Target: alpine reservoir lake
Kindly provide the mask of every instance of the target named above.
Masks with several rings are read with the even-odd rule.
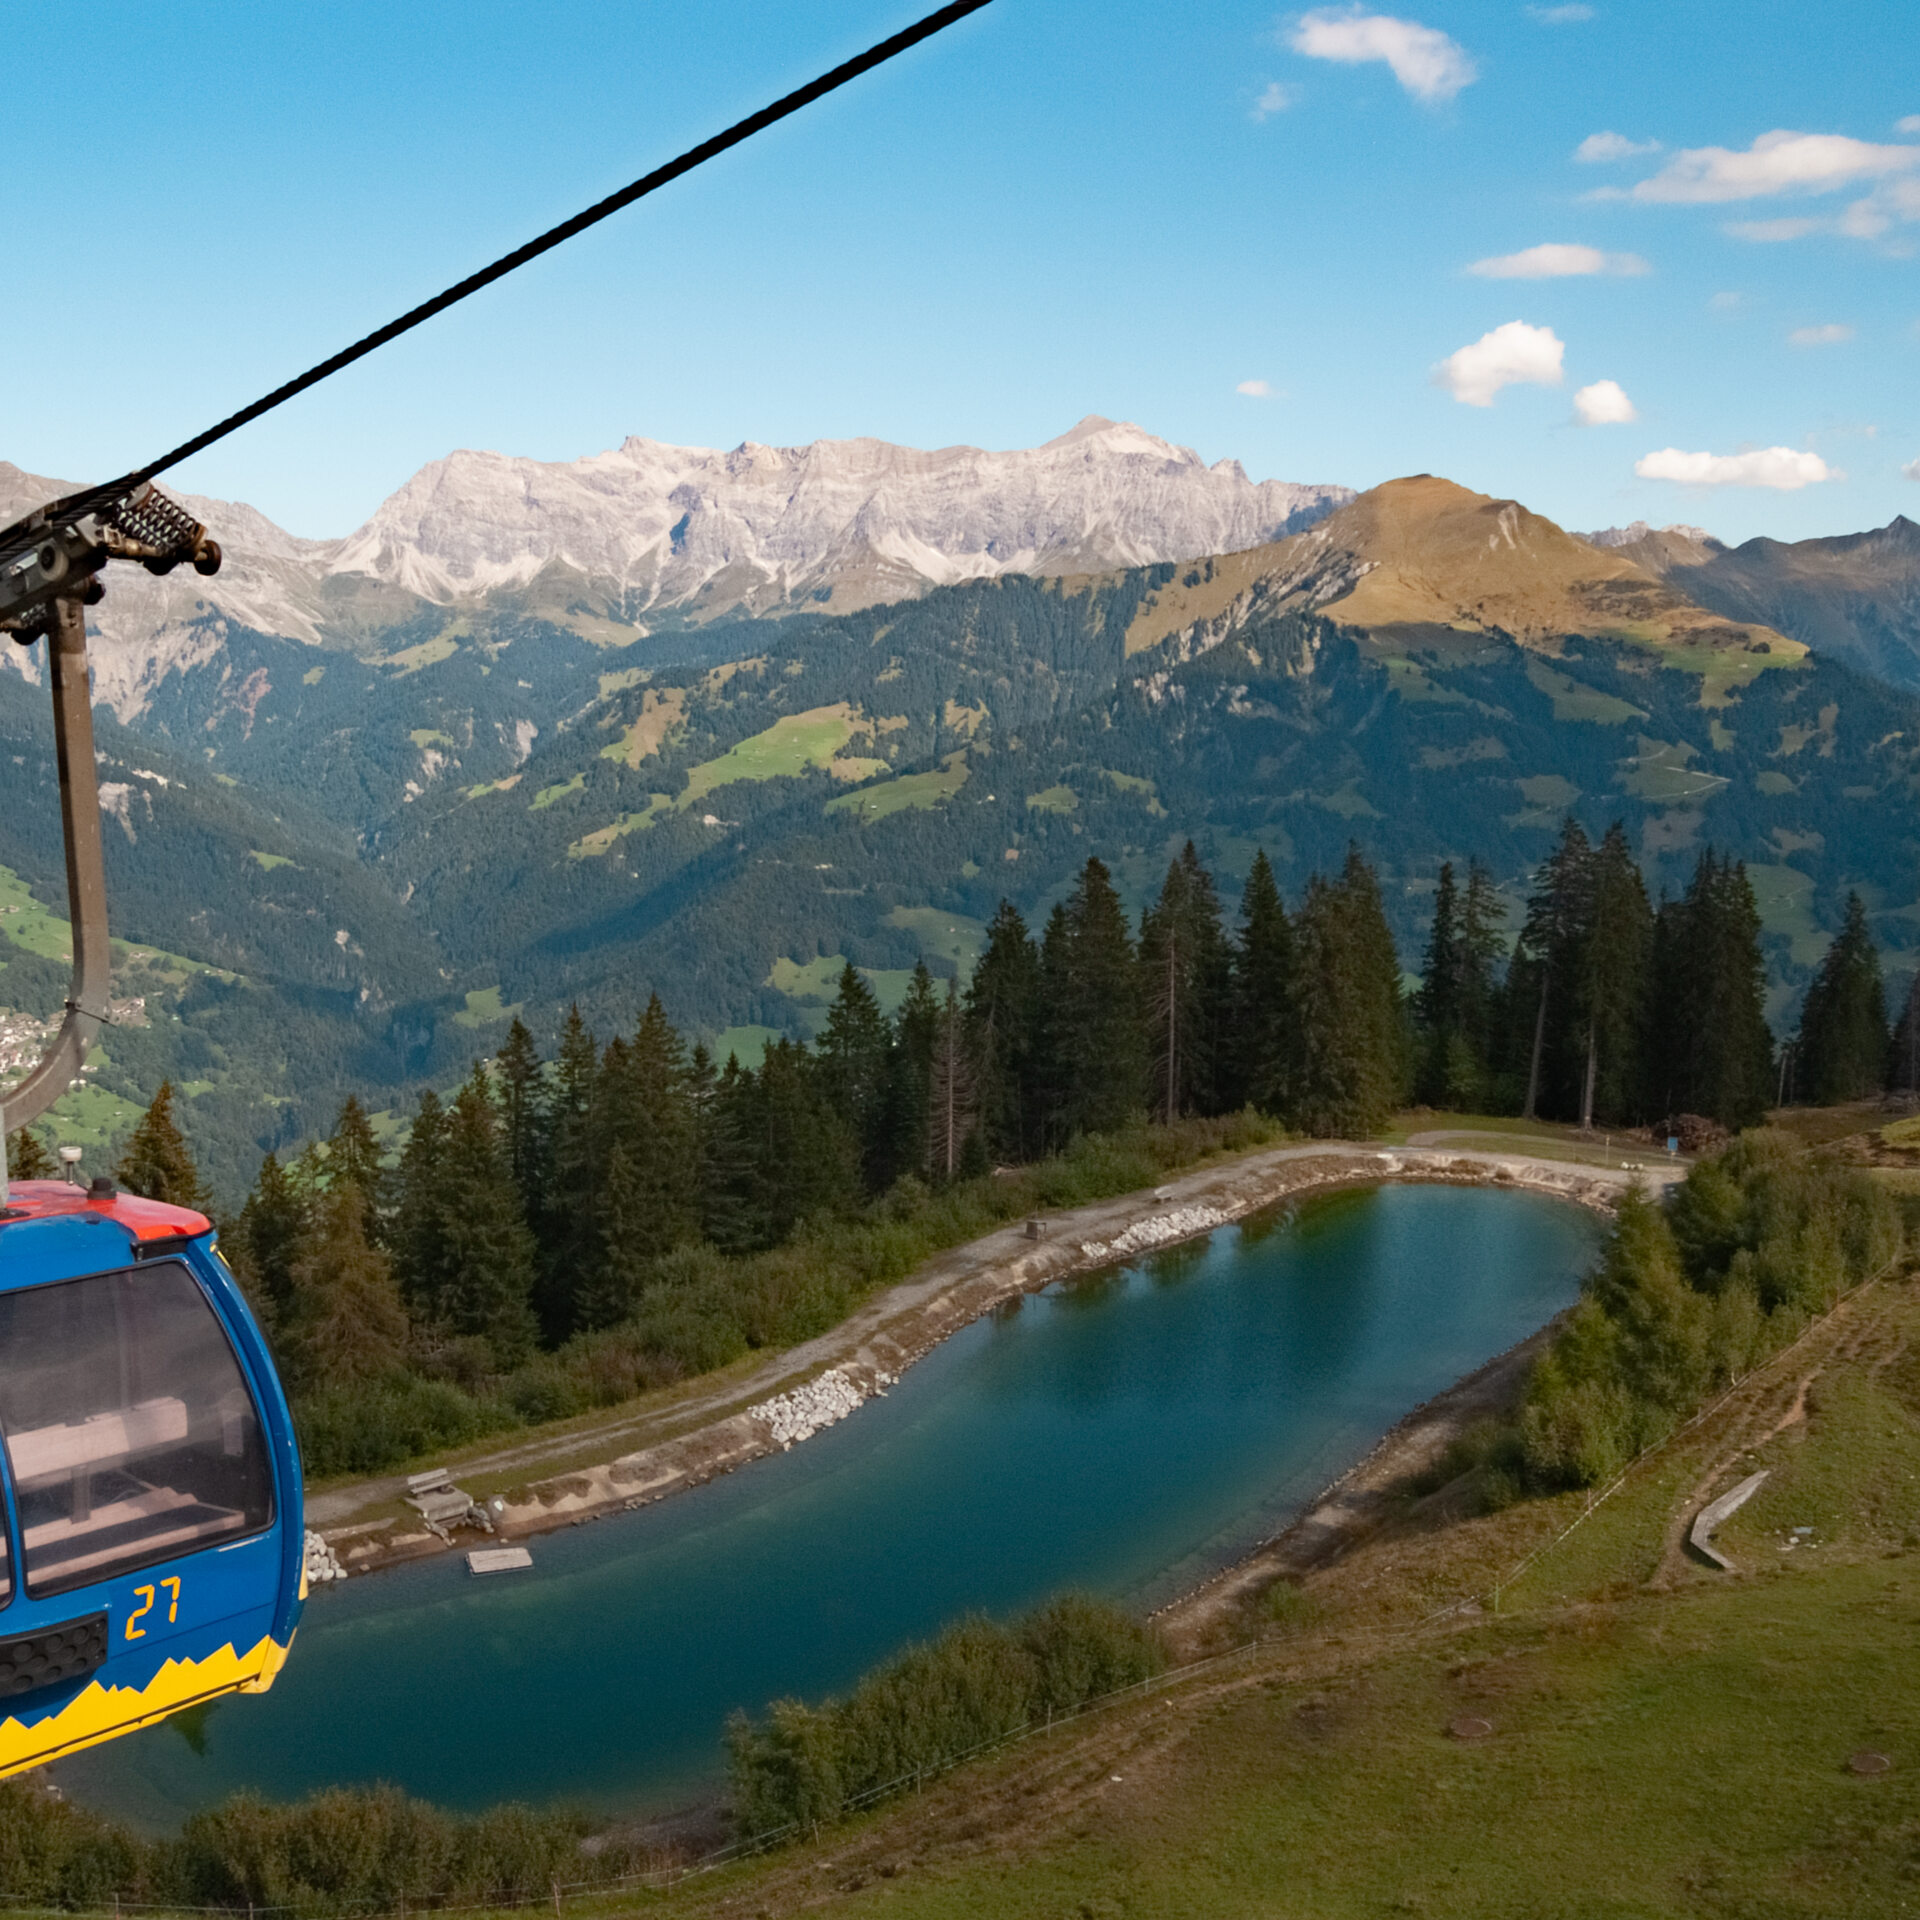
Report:
[[[1169,1599],[1270,1536],[1410,1410],[1566,1308],[1597,1249],[1603,1224],[1571,1205],[1516,1191],[1401,1185],[1338,1192],[1010,1304],[945,1341],[886,1395],[802,1445],[644,1510],[532,1539],[533,1571],[476,1580],[454,1554],[315,1593],[286,1669],[269,1696],[233,1698],[62,1763],[54,1775],[76,1800],[157,1828],[243,1788],[288,1800],[324,1786],[385,1781],[462,1810],[508,1799],[575,1802],[605,1813],[663,1809],[710,1791],[724,1774],[722,1727],[731,1710],[843,1690],[875,1663],[971,1609],[1010,1614],[1072,1585],[1142,1609]]]

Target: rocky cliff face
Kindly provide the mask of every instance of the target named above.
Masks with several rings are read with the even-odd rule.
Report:
[[[1132,426],[1092,417],[1040,448],[1009,453],[960,446],[926,452],[867,438],[782,449],[749,443],[726,453],[629,438],[617,451],[559,465],[484,453],[459,452],[422,470],[328,559],[330,574],[366,576],[438,603],[530,587],[555,574],[584,584],[608,613],[629,619],[779,612],[803,606],[843,611],[971,578],[1092,571],[1241,550],[1303,528],[1353,496],[1347,488],[1250,481],[1237,461],[1214,465]]]
[[[300,540],[245,505],[187,498],[223,544],[227,564],[215,579],[115,569],[107,599],[95,613],[101,693],[123,721],[137,719],[166,675],[219,665],[227,622],[288,639],[381,654],[386,630],[435,606],[531,614],[616,642],[664,625],[807,610],[843,611],[917,595],[936,585],[1009,573],[1079,573],[1242,550],[1305,528],[1354,496],[1346,487],[1251,481],[1235,460],[1214,464],[1132,426],[1091,417],[1042,448],[1005,453],[960,446],[927,452],[870,439],[713,451],[630,438],[615,450],[566,464],[460,451],[423,469],[348,538]],[[10,518],[71,486],[0,463],[0,515]]]

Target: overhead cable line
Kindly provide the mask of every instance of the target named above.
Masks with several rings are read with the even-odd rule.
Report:
[[[951,0],[949,4],[713,136],[455,284],[151,462],[63,504],[70,513],[98,500],[124,493],[213,444],[562,243],[985,7],[991,0]]]

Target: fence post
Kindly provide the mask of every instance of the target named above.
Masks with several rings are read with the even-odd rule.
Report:
[[[557,1920],[562,1912],[561,1894],[559,1884],[556,1878],[551,1884],[554,1912]]]

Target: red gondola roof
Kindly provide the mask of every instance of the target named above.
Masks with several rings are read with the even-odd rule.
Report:
[[[120,1224],[142,1242],[207,1234],[212,1223],[203,1215],[192,1210],[144,1199],[124,1192],[99,1194],[86,1187],[55,1180],[11,1182],[6,1211],[0,1214],[0,1231],[14,1220],[43,1219],[94,1213]]]

